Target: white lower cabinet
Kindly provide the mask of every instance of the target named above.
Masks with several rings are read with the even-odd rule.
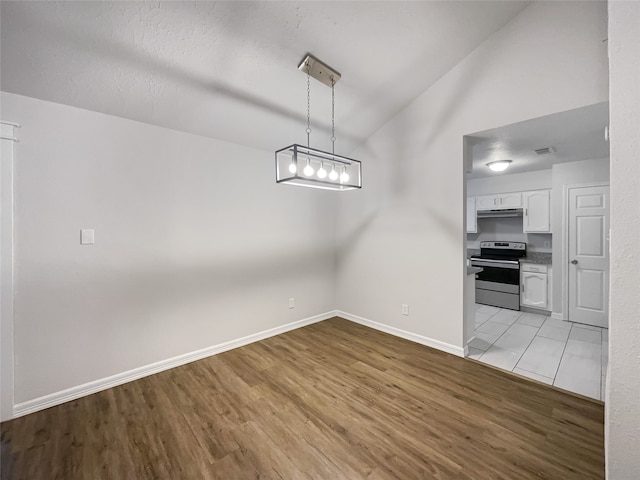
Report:
[[[521,266],[521,293],[520,300],[521,306],[525,306],[545,310],[550,310],[551,306],[550,296],[551,288],[551,269],[548,265],[529,264],[523,263]]]

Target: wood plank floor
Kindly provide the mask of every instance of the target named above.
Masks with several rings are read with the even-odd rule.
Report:
[[[298,479],[563,479],[604,479],[603,405],[538,384],[340,319],[334,318],[2,424],[2,479]]]

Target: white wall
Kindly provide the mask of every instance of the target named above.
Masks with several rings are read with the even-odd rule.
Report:
[[[15,400],[18,404],[52,393],[328,311],[334,309],[334,231],[335,193],[275,184],[273,152],[253,149],[54,103],[2,93],[2,117],[22,124],[15,165],[16,240],[15,353]],[[80,228],[95,228],[95,246],[79,245]],[[288,297],[296,298],[296,308],[288,310]]]
[[[606,467],[608,480],[636,479],[640,477],[640,340],[640,256],[638,246],[640,235],[640,24],[640,2],[611,1],[609,5],[610,96],[611,156],[611,293],[610,342],[606,397]]]
[[[467,180],[467,195],[471,196],[486,195],[544,189],[550,189],[552,186],[552,169],[547,169],[515,174],[498,174],[494,176]]]
[[[466,58],[371,137],[353,156],[364,161],[364,188],[361,195],[342,196],[338,225],[337,300],[339,309],[457,347],[462,347],[464,257],[466,236],[464,215],[465,181],[463,170],[463,135],[604,101],[608,99],[606,45],[601,42],[606,36],[606,4],[601,2],[535,2]],[[401,315],[401,303],[410,304],[410,316]]]
[[[566,267],[568,263],[565,234],[566,217],[567,209],[565,187],[569,185],[587,184],[594,182],[609,182],[610,176],[609,158],[557,164],[552,167],[552,180],[553,184],[551,201],[552,213],[552,229],[554,233],[553,256],[553,313],[566,319],[568,315],[568,307],[567,300],[563,295],[563,290],[567,291],[566,278]]]

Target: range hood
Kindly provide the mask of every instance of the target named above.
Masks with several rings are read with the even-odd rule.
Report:
[[[477,218],[496,218],[519,217],[523,217],[523,208],[518,209],[505,209],[487,210],[483,210],[477,211]]]

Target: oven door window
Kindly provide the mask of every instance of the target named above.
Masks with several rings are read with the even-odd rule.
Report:
[[[489,267],[483,266],[483,271],[477,274],[477,279],[483,281],[515,285],[519,285],[519,269],[512,269],[496,267]]]

